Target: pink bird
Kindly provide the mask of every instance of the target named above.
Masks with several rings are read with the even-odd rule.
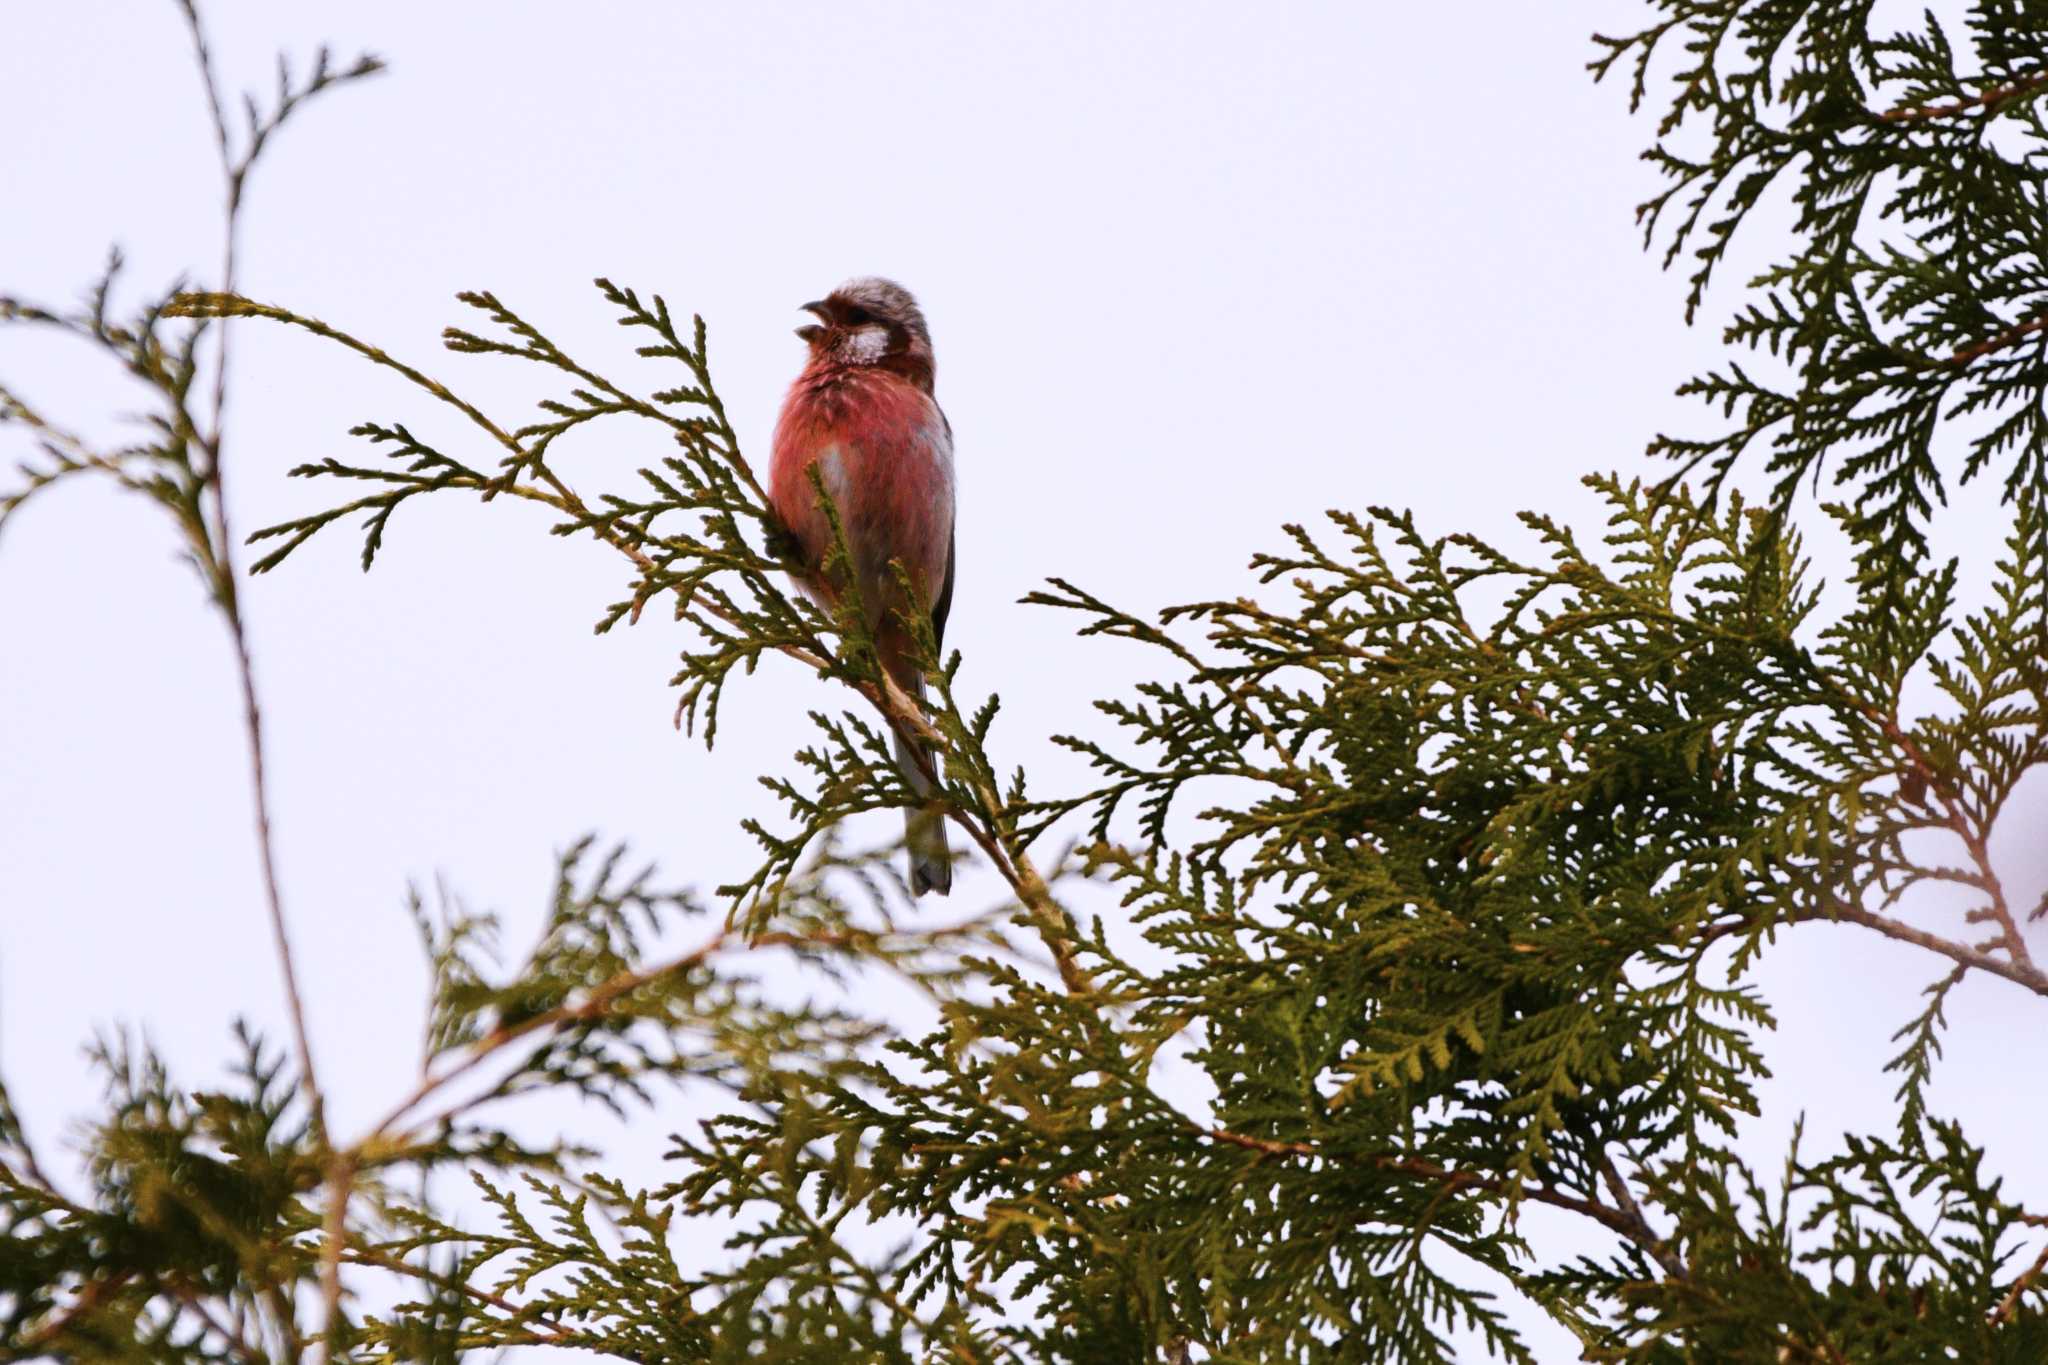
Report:
[[[860,278],[842,285],[822,300],[801,305],[819,320],[796,330],[809,347],[808,361],[785,398],[774,438],[768,497],[796,543],[800,587],[829,610],[842,587],[819,572],[832,540],[830,526],[806,472],[816,465],[841,519],[867,624],[875,636],[880,663],[898,686],[920,698],[925,687],[902,616],[910,608],[889,565],[899,562],[930,612],[934,636],[942,642],[954,586],[954,477],[951,427],[934,399],[934,355],[924,316],[909,291],[883,278]],[[896,738],[896,766],[923,805],[907,813],[911,892],[950,892],[951,864],[943,816],[928,802],[934,787],[901,735]]]

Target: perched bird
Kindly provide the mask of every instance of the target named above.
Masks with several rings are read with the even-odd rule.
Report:
[[[829,610],[846,587],[844,574],[829,580],[821,569],[832,544],[831,528],[807,472],[815,464],[842,522],[855,583],[883,668],[904,692],[922,697],[924,676],[912,661],[912,638],[902,622],[911,608],[890,562],[900,563],[931,616],[932,631],[941,643],[954,588],[955,487],[951,427],[934,398],[934,353],[924,316],[909,291],[883,278],[859,278],[802,307],[818,320],[796,330],[809,347],[807,362],[785,398],[773,441],[769,499],[793,539],[800,587]],[[934,787],[901,734],[896,737],[896,766],[922,803],[906,817],[912,894],[950,892],[951,865],[943,817],[928,801]]]

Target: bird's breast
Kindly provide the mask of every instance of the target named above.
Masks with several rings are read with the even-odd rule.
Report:
[[[869,585],[885,587],[889,560],[901,561],[928,597],[944,582],[953,520],[953,474],[951,445],[944,419],[930,396],[917,386],[883,370],[826,382],[807,376],[792,387],[777,428],[771,472],[770,498],[814,567],[822,562],[831,544],[831,528],[810,480],[813,467],[838,513],[866,597]]]

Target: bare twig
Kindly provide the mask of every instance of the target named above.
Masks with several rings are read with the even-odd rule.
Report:
[[[216,343],[210,426],[190,417],[180,399],[180,417],[206,461],[198,470],[212,514],[209,552],[215,596],[228,625],[235,652],[251,774],[261,878],[269,920],[283,980],[300,1073],[315,1142],[328,1146],[327,1118],[312,1049],[302,991],[283,906],[275,849],[262,714],[255,679],[250,634],[240,599],[235,539],[225,485],[224,439],[230,365],[231,315],[214,318]],[[237,154],[227,121],[220,83],[196,0],[181,0],[209,109],[225,192],[221,292],[236,294],[240,212],[248,180],[269,135],[281,125],[299,100],[316,93],[329,83],[326,53],[322,50],[311,82],[297,94],[280,82],[279,105],[267,120],[259,120],[251,103],[248,144]],[[353,1157],[338,1153],[331,1160],[321,1274],[325,1311],[321,1357],[330,1360],[341,1310],[338,1260],[354,1168]],[[352,75],[366,75],[378,68],[373,58],[357,62]]]
[[[1975,828],[1962,828],[1959,824],[1958,831],[1977,869],[1976,885],[1987,897],[1988,903],[1983,914],[1998,925],[2004,948],[2015,963],[2038,978],[2042,975],[2035,967],[2023,934],[2006,900],[2002,882],[1991,862],[1987,840]]]
[[[316,1132],[324,1137],[326,1129],[323,1097],[317,1078],[300,987],[282,903],[274,849],[261,711],[254,679],[251,644],[240,605],[234,542],[226,499],[222,456],[229,361],[227,316],[218,318],[211,430],[197,429],[192,433],[208,459],[202,472],[212,506],[218,541],[212,552],[216,563],[216,592],[230,631],[236,655],[252,779],[261,874],[268,915],[281,968],[302,1081]],[[219,157],[228,192],[224,231],[223,292],[234,294],[240,203],[247,165],[235,163],[211,52],[194,0],[181,0],[213,120]]]
[[[1795,916],[1797,922],[1840,920],[1862,925],[1886,936],[1933,951],[1963,966],[1978,969],[2011,981],[2039,994],[2048,995],[2048,977],[2029,962],[2014,962],[1905,924],[1893,918],[1873,913],[1845,903],[1833,903]]]
[[[1224,1144],[1236,1146],[1271,1156],[1287,1156],[1316,1157],[1325,1155],[1320,1149],[1309,1143],[1268,1139],[1239,1133],[1218,1127],[1202,1130],[1205,1136]]]

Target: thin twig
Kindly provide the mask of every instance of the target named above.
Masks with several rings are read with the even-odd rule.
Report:
[[[1273,1156],[1289,1156],[1316,1157],[1325,1155],[1320,1149],[1310,1143],[1268,1139],[1236,1132],[1218,1127],[1202,1130],[1204,1135],[1216,1141]]]
[[[421,1104],[507,1048],[542,1031],[603,1017],[620,998],[651,984],[694,968],[727,949],[810,948],[844,948],[856,941],[856,935],[837,930],[808,934],[773,931],[745,936],[726,926],[695,947],[652,967],[621,972],[592,987],[578,1002],[567,1003],[499,1028],[475,1042],[460,1060],[443,1070],[422,1077],[410,1092],[346,1150],[360,1160],[369,1154],[368,1148],[387,1140],[402,1146],[413,1141],[411,1134],[390,1139],[393,1130]],[[940,939],[975,933],[985,925],[985,917],[978,917],[905,935],[918,940]],[[412,1123],[411,1132],[434,1128],[454,1115],[445,1112],[431,1120]]]
[[[1885,112],[1880,116],[1885,122],[1908,123],[1943,118],[1994,107],[2016,97],[2034,93],[2048,87],[2048,71],[2043,71],[2028,78],[1987,89],[1976,96],[1945,104],[1903,107]]]
[[[1838,902],[1791,917],[1791,922],[1841,920],[1861,925],[1889,937],[1933,951],[1963,966],[1975,968],[2004,978],[2042,995],[2048,995],[2048,977],[2029,962],[2014,962],[1905,924],[1895,919]]]
[[[2043,314],[1991,338],[1957,350],[1949,358],[1949,364],[1960,366],[2014,344],[2032,334],[2048,327],[2048,314]]]
[[[570,1345],[576,1340],[575,1333],[528,1320],[527,1311],[511,1300],[473,1283],[469,1279],[446,1275],[385,1254],[360,1248],[347,1249],[343,1258],[350,1263],[375,1267],[412,1276],[437,1287],[451,1289],[498,1308],[519,1320],[523,1329],[534,1331],[551,1345]]]
[[[284,913],[275,857],[261,713],[254,678],[250,639],[240,607],[234,540],[227,506],[222,455],[229,360],[229,317],[218,317],[211,431],[193,431],[209,462],[202,474],[212,505],[219,543],[212,551],[216,564],[216,587],[235,650],[252,778],[261,875],[268,914],[282,973],[301,1075],[316,1134],[326,1134],[324,1099],[317,1080],[300,986]],[[234,160],[211,52],[194,0],[182,0],[213,122],[221,166],[228,188],[223,257],[223,293],[234,294],[241,187],[247,171]]]
[[[301,988],[283,905],[275,851],[262,715],[254,676],[253,651],[240,600],[235,540],[225,487],[224,442],[230,361],[229,340],[232,319],[224,315],[213,322],[217,330],[210,431],[195,425],[193,434],[207,459],[201,476],[210,501],[218,543],[212,549],[216,594],[228,624],[236,659],[251,776],[261,877],[268,916],[281,970],[300,1071],[316,1143],[327,1146],[326,1112],[314,1060]],[[195,0],[182,0],[213,124],[226,197],[220,289],[236,294],[239,222],[245,184],[259,148],[253,146],[238,160],[234,152],[212,56]],[[354,1166],[345,1157],[335,1156],[323,1237],[322,1284],[325,1311],[320,1358],[330,1360],[341,1308],[337,1259]]]
[[[1647,1249],[1669,1275],[1676,1279],[1686,1279],[1687,1271],[1683,1262],[1664,1237],[1655,1232],[1612,1157],[1603,1146],[1598,1157],[1599,1171],[1617,1206],[1637,1227],[1646,1239]]]
[[[69,1307],[41,1327],[21,1338],[22,1344],[32,1349],[59,1340],[81,1318],[94,1311],[122,1288],[134,1277],[132,1272],[124,1270],[88,1283]]]
[[[690,969],[720,950],[734,936],[730,928],[722,928],[696,947],[655,967],[619,973],[596,986],[578,1003],[562,1005],[496,1029],[478,1041],[459,1062],[439,1073],[427,1075],[351,1149],[359,1151],[391,1130],[415,1108],[454,1081],[471,1072],[506,1047],[540,1031],[600,1016],[620,997],[660,979]]]
[[[1995,1325],[2009,1320],[2014,1314],[2023,1295],[2030,1285],[2048,1266],[2048,1243],[2044,1245],[2031,1265],[2018,1277],[1991,1316],[1991,1322]]]
[[[321,1297],[326,1308],[321,1347],[322,1359],[332,1359],[341,1311],[342,1289],[340,1278],[342,1254],[347,1238],[347,1215],[359,1158],[356,1149],[335,1152],[330,1160],[326,1184],[326,1205],[323,1218],[320,1270]]]
[[[212,1313],[205,1300],[200,1294],[187,1286],[173,1284],[164,1286],[209,1329],[222,1338],[236,1354],[253,1365],[262,1365],[267,1359],[263,1352],[231,1324],[222,1322]]]
[[[1986,953],[1944,940],[1846,906],[1827,908],[1824,917],[1847,918],[1895,937],[1931,948],[1960,963],[1983,968],[2048,995],[2048,978],[2033,963],[2028,947],[2004,897],[2002,883],[1991,864],[1986,842],[1954,780],[1936,763],[1894,717],[1845,691],[1823,672],[1819,681],[1848,709],[1868,719],[1909,762],[1917,779],[1935,794],[1940,823],[1952,832],[1966,848],[1977,871],[1966,879],[1990,900],[1989,917],[1997,921],[2003,946],[2012,963],[2008,970]]]
[[[1467,1188],[1498,1195],[1528,1199],[1589,1217],[1650,1253],[1675,1278],[1685,1278],[1684,1267],[1638,1213],[1632,1218],[1623,1210],[1544,1186],[1518,1184],[1475,1171],[1449,1168],[1424,1159],[1385,1154],[1356,1155],[1332,1153],[1309,1143],[1271,1140],[1218,1128],[1199,1128],[1210,1139],[1272,1156],[1316,1158],[1362,1165],[1388,1173],[1437,1184],[1450,1191]]]

